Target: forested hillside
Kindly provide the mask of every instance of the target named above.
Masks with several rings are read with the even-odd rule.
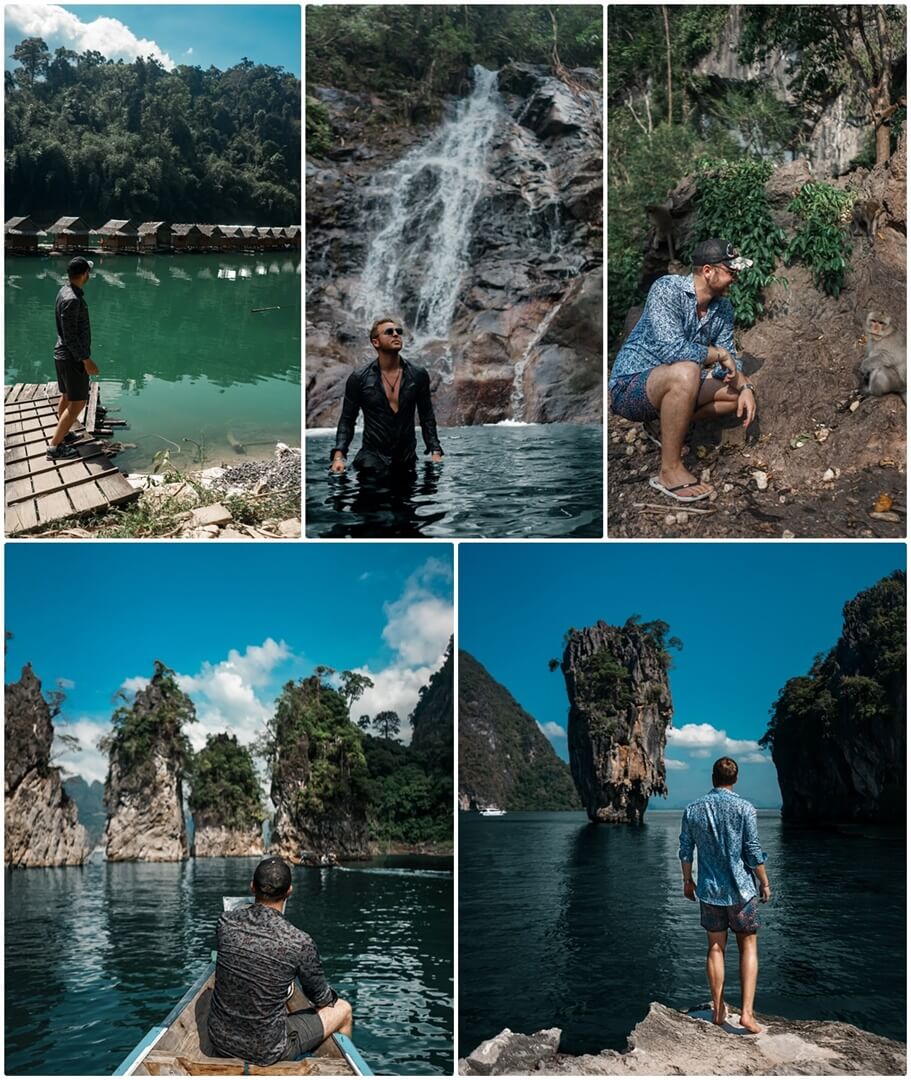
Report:
[[[30,38],[16,45],[11,55],[21,66],[5,73],[5,217],[27,213],[43,227],[64,214],[83,216],[93,228],[112,218],[243,224],[285,225],[300,222],[300,81],[283,70],[246,60],[225,71],[180,65],[170,72],[154,59],[114,62],[91,50],[80,55],[61,47],[51,54],[42,38]]]

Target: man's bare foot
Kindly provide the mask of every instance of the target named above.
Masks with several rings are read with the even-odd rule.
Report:
[[[740,1019],[739,1026],[745,1029],[752,1034],[760,1034],[764,1030],[756,1021],[752,1015],[748,1016],[741,1014]]]
[[[681,464],[678,469],[670,470],[659,469],[658,479],[662,486],[668,490],[686,485],[673,493],[686,499],[693,498],[705,497],[713,492],[713,487],[709,484],[702,483],[687,469]]]
[[[722,1003],[719,1010],[713,1010],[713,1018],[712,1020],[713,1024],[721,1026],[725,1023],[727,1014],[726,1011],[726,1007],[724,1003]]]

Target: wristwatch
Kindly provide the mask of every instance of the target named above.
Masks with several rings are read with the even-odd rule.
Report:
[[[738,395],[744,390],[749,390],[755,393],[755,388],[751,383],[747,382],[739,387],[738,391]]]

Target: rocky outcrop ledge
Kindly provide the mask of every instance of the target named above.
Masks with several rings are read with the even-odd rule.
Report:
[[[195,829],[191,855],[197,858],[204,857],[224,857],[259,856],[263,854],[264,848],[261,825],[246,829],[229,828],[217,822],[195,819]]]
[[[86,829],[79,823],[76,804],[64,791],[59,768],[49,767],[54,732],[51,709],[41,692],[41,684],[30,665],[26,665],[18,682],[5,686],[5,864],[17,867],[44,867],[83,864],[89,853]]]
[[[629,1049],[623,1053],[607,1049],[598,1054],[574,1056],[559,1053],[560,1028],[545,1029],[530,1036],[511,1032],[508,1028],[458,1062],[461,1076],[546,1074],[552,1075],[904,1075],[906,1071],[906,1045],[837,1021],[797,1021],[756,1014],[764,1032],[754,1036],[737,1027],[738,1015],[729,1007],[730,1022],[719,1028],[703,1017],[708,1015],[706,1005],[690,1014],[653,1002],[645,1019],[638,1024],[628,1039]]]

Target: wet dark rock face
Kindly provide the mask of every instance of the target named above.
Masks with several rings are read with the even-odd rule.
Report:
[[[502,70],[486,101],[453,101],[443,125],[409,128],[389,113],[382,99],[340,93],[330,88],[316,91],[345,147],[307,165],[307,314],[306,365],[308,426],[335,426],[349,371],[374,355],[367,333],[374,318],[385,314],[404,320],[408,335],[403,355],[429,368],[438,422],[445,426],[515,420],[530,422],[598,422],[601,417],[602,174],[601,101],[596,72],[578,70],[566,84],[542,67],[514,64]],[[445,187],[473,184],[470,196],[456,205],[445,200]],[[444,128],[463,116],[459,138],[446,140]],[[385,226],[389,230],[384,248],[373,243]]]
[[[570,704],[568,738],[571,772],[581,799],[591,821],[606,823],[641,823],[651,795],[667,795],[664,755],[666,732],[672,718],[672,705],[667,673],[667,654],[642,626],[612,627],[600,620],[594,627],[571,631],[561,664]]]

